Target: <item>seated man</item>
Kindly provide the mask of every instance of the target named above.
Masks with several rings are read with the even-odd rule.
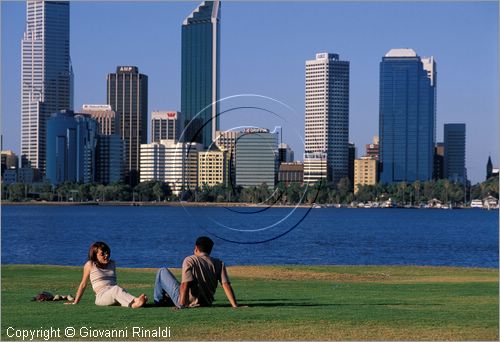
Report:
[[[210,238],[202,236],[197,239],[195,244],[194,255],[189,256],[184,259],[182,267],[182,279],[180,284],[171,272],[166,268],[161,268],[157,273],[154,292],[154,300],[156,304],[161,305],[175,306],[180,309],[188,307],[207,306],[211,306],[214,300],[214,295],[217,287],[217,283],[220,282],[229,301],[232,307],[238,307],[235,296],[228,277],[225,265],[221,260],[210,257],[214,243]]]

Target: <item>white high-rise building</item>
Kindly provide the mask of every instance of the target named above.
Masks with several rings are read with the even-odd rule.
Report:
[[[67,109],[73,109],[73,76],[70,57],[70,6],[69,1],[57,1],[27,0],[26,4],[27,22],[22,44],[21,83],[22,92],[21,105],[21,149],[22,165],[38,169],[43,173],[45,169],[46,147],[46,122],[52,113]]]
[[[304,182],[310,183],[325,180],[337,182],[342,178],[348,176],[349,108],[349,61],[341,61],[338,54],[324,53],[318,53],[315,60],[306,61],[305,110],[305,143],[304,166]],[[323,163],[326,156],[326,168],[317,166]]]
[[[150,144],[141,144],[140,165],[140,182],[151,181],[160,181],[168,183],[173,193],[176,195],[180,194],[182,190],[189,190],[194,191],[198,185],[198,152],[201,150],[202,144],[177,142],[173,140],[160,140],[160,142],[154,142]]]

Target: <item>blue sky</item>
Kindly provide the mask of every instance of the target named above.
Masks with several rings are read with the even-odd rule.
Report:
[[[467,165],[469,177],[475,182],[484,180],[488,155],[498,164],[498,91],[498,2],[492,2],[269,2],[222,2],[221,43],[221,97],[242,94],[258,94],[282,101],[293,110],[272,101],[254,97],[233,98],[223,103],[223,108],[248,104],[265,107],[278,113],[284,121],[255,112],[233,111],[221,118],[221,129],[244,125],[271,127],[278,124],[283,127],[284,139],[295,151],[296,159],[301,159],[303,129],[305,60],[314,59],[317,52],[339,53],[341,59],[350,60],[350,139],[358,148],[358,157],[365,153],[364,145],[370,142],[378,132],[379,62],[388,49],[403,47],[412,48],[421,56],[434,56],[437,62],[438,77],[437,138],[442,141],[444,123],[464,122],[467,126]],[[182,21],[200,2],[71,2],[71,54],[75,76],[75,110],[85,103],[106,103],[106,74],[115,71],[117,65],[135,65],[149,77],[149,113],[154,110],[180,110],[180,42]],[[25,27],[25,3],[20,1],[1,2],[2,119],[3,148],[20,152],[20,43]]]

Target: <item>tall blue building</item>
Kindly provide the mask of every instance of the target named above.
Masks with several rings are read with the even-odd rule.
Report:
[[[206,149],[211,145],[219,126],[218,109],[219,92],[220,28],[220,1],[203,1],[184,21],[182,27],[182,54],[181,89],[181,112],[185,120],[186,131],[182,139],[187,142],[195,142],[202,143]]]
[[[70,56],[70,1],[60,1],[26,0],[26,28],[21,44],[22,51],[21,72],[21,154],[22,166],[38,169],[42,174],[45,170],[46,154],[46,124],[52,113],[62,110],[73,108],[73,75]]]
[[[383,183],[403,182],[401,181],[412,182],[416,180],[424,181],[432,179],[433,171],[433,159],[435,140],[436,101],[436,64],[433,57],[427,58],[420,58],[413,49],[391,49],[382,59],[380,66],[379,128],[380,144],[380,160],[382,164],[380,179]]]
[[[463,123],[456,123],[452,124],[444,124],[444,177],[454,182],[460,182],[462,183],[466,181],[466,166],[465,162],[466,156],[466,125]]]
[[[46,145],[47,156],[46,171],[46,177],[51,183],[56,185],[65,182],[69,182],[90,183],[95,181],[96,169],[96,150],[99,128],[97,121],[84,114],[76,114],[72,111],[66,110],[53,114],[47,122]]]

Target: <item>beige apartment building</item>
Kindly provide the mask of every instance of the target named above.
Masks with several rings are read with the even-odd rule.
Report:
[[[378,176],[378,161],[370,157],[363,157],[360,159],[356,159],[354,165],[354,192],[357,193],[360,185],[373,185],[377,184]]]
[[[211,187],[219,184],[228,185],[229,163],[229,153],[222,150],[210,150],[206,151],[202,151],[198,152],[198,184],[201,188],[205,185]]]

